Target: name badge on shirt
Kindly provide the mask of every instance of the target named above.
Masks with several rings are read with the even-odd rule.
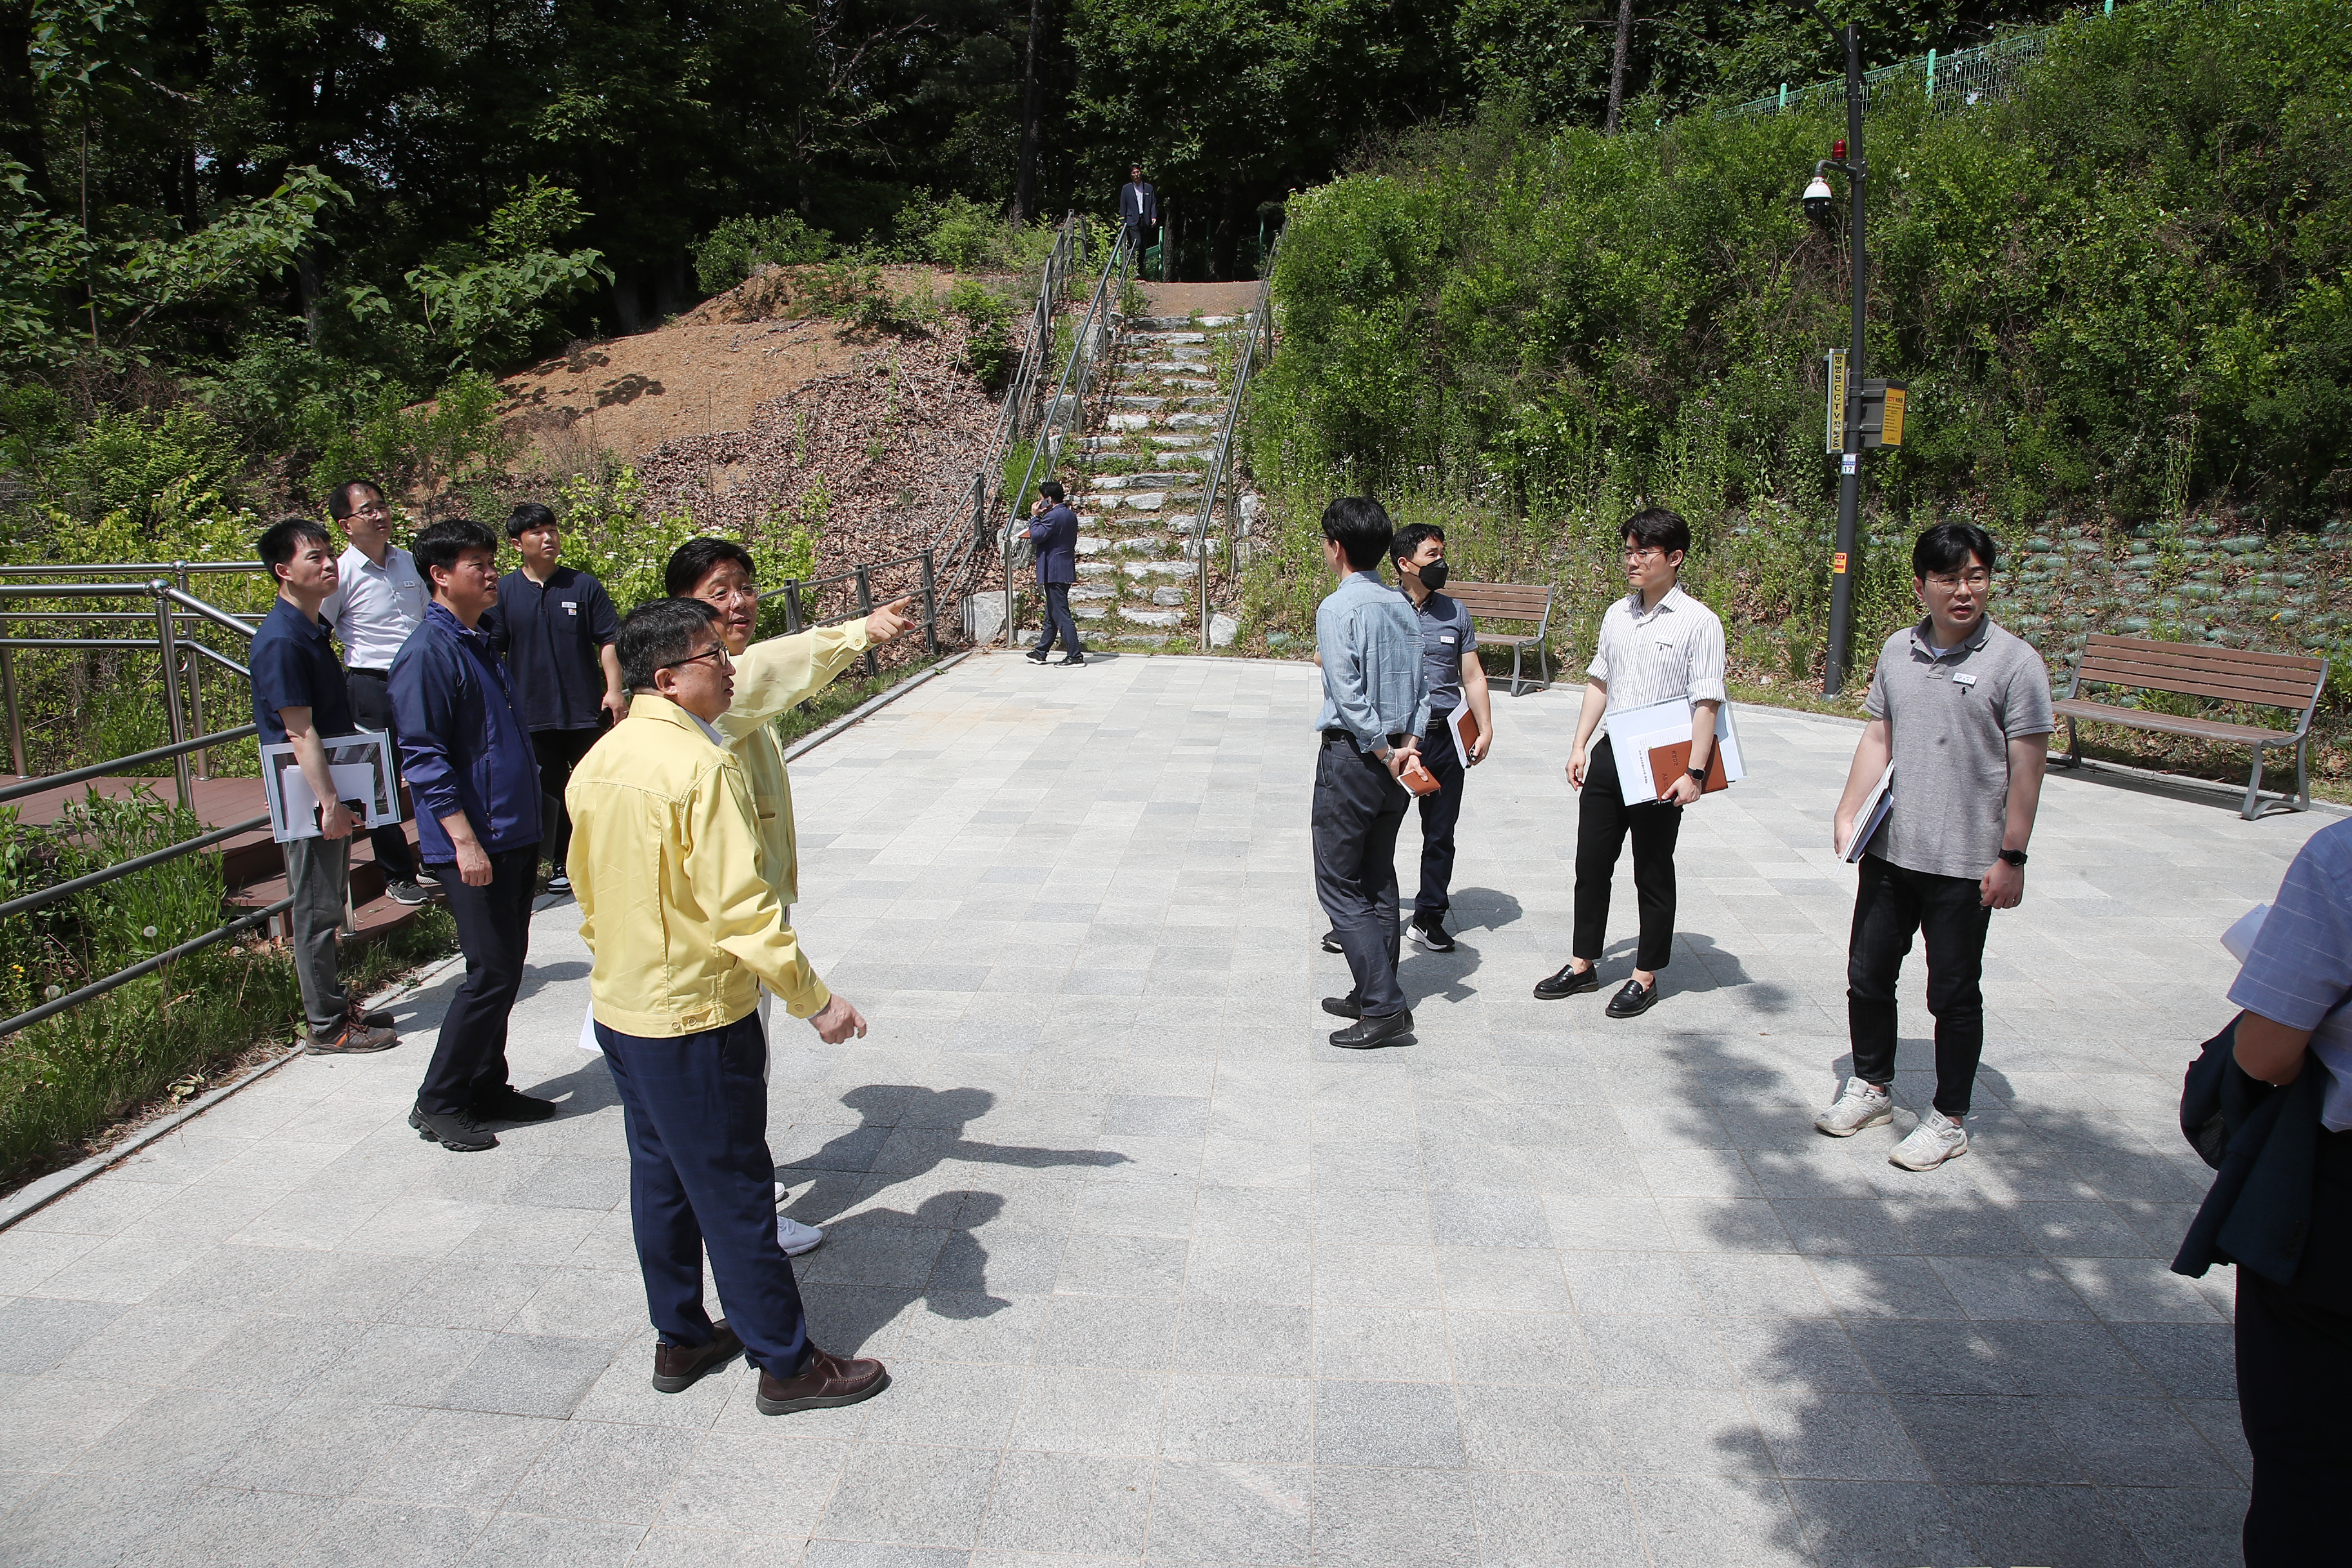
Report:
[[[568,614],[576,616],[577,610],[576,602],[566,601],[562,603],[562,606]]]
[[[1972,687],[1977,681],[1978,678],[1974,673],[1959,672],[1954,674],[1951,678],[1953,684],[1962,687]]]
[[[1457,641],[1455,634],[1448,633],[1441,633],[1441,642],[1444,644],[1454,644]]]

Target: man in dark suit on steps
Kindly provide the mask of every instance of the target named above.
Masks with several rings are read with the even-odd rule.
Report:
[[[1048,480],[1040,486],[1026,536],[1032,541],[1037,581],[1045,598],[1045,626],[1038,642],[1026,657],[1034,663],[1045,664],[1057,635],[1065,650],[1062,666],[1080,666],[1087,662],[1068,605],[1069,592],[1076,580],[1076,562],[1078,525],[1075,511],[1066,504],[1066,492],[1059,481]]]

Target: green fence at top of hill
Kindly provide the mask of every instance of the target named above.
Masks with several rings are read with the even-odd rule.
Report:
[[[1982,46],[1948,53],[1931,50],[1927,55],[1880,68],[1864,73],[1865,92],[1873,98],[1890,85],[1917,83],[1933,107],[1939,110],[1960,110],[1989,98],[2006,97],[2031,66],[2042,59],[2055,26],[2009,32]],[[1843,79],[1832,79],[1792,89],[1785,83],[1778,90],[1723,111],[1729,114],[1769,113],[1841,103],[1844,94]],[[2104,0],[2099,16],[2114,12],[2114,0]]]

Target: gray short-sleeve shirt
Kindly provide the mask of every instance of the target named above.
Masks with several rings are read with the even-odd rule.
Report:
[[[1892,635],[1882,649],[1865,704],[1869,717],[1888,720],[1895,769],[1894,805],[1868,852],[1896,866],[1937,875],[1978,879],[1991,866],[2000,851],[2009,787],[2008,741],[2053,731],[2048,668],[2032,646],[1988,620],[1957,650],[1936,656],[1927,621]]]

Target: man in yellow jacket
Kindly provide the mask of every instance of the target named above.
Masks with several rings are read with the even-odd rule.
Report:
[[[674,1394],[745,1351],[761,1372],[757,1407],[766,1415],[853,1404],[880,1391],[887,1376],[879,1362],[836,1358],[812,1345],[792,1266],[775,1235],[764,1075],[768,1048],[757,1003],[763,985],[831,1045],[866,1033],[857,1008],[824,987],[801,950],[772,883],[747,773],[715,726],[730,706],[734,677],[713,609],[695,600],[666,599],[638,608],[622,626],[618,647],[631,711],[586,756],[565,792],[574,828],[569,865],[593,962],[590,984],[595,1035],[622,1100],[630,1153],[633,1226],[652,1321],[659,1332],[653,1386]],[[705,1251],[730,1318],[712,1321],[703,1305],[701,1260]]]
[[[759,596],[754,559],[746,547],[733,541],[705,536],[690,540],[673,553],[665,569],[665,589],[671,597],[698,600],[718,612],[717,630],[734,664],[734,701],[715,725],[744,768],[756,809],[767,873],[788,919],[797,898],[796,830],[783,745],[772,722],[829,684],[862,653],[898,636],[908,625],[904,598],[880,607],[860,620],[754,642]],[[780,1214],[776,1222],[781,1243],[791,1256],[805,1253],[824,1241],[823,1229]],[[763,1025],[768,1019],[769,997],[763,991],[760,1003]],[[778,1205],[784,1199],[782,1184],[772,1188]]]

